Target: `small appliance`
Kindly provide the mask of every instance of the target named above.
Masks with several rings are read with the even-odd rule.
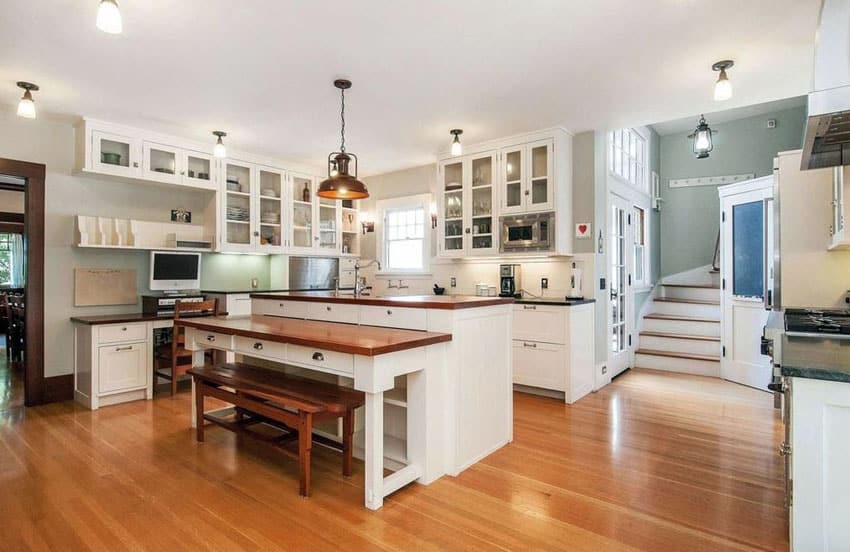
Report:
[[[551,212],[537,214],[509,216],[501,217],[501,253],[526,251],[531,252],[549,251],[554,248],[555,214]]]
[[[201,254],[192,252],[173,252],[151,251],[149,290],[155,291],[164,291],[168,293],[175,293],[187,290],[196,290],[200,288]]]
[[[500,267],[500,288],[499,297],[513,297],[518,296],[521,288],[521,266],[517,264],[502,264]]]
[[[142,295],[142,311],[146,314],[155,314],[159,316],[173,316],[175,308],[175,304],[179,301],[192,303],[205,301],[205,296],[198,294],[181,294],[175,295]]]
[[[569,294],[568,292],[567,298],[583,298],[582,291],[582,268],[577,267],[577,263],[573,262],[571,270]]]

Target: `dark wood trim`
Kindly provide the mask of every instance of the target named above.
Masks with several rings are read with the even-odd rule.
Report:
[[[0,212],[0,222],[8,223],[23,224],[25,223],[25,216],[23,213],[5,212]]]
[[[24,224],[14,223],[0,222],[0,233],[19,234],[24,234]]]
[[[73,388],[74,384],[74,374],[63,375],[44,378],[43,403],[71,400],[74,394]]]
[[[45,183],[46,167],[42,164],[33,163],[0,158],[0,173],[25,178],[24,250],[27,260],[26,299],[26,321],[25,405],[29,406],[45,403],[47,398],[45,391],[47,386],[44,376],[44,293],[45,207]],[[67,381],[68,376],[61,376],[56,384],[51,383],[50,397],[62,395],[61,391],[54,394],[53,390],[67,384],[61,382]],[[73,374],[71,379],[73,387]]]

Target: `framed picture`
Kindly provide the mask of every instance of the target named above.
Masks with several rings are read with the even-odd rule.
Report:
[[[191,212],[183,208],[176,209],[171,209],[171,221],[174,222],[187,223],[191,223]]]

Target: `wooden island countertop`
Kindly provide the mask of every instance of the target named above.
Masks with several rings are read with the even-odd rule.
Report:
[[[319,348],[356,355],[373,356],[451,341],[452,334],[355,325],[342,323],[283,318],[271,316],[253,315],[249,317],[201,317],[190,319],[180,319],[178,323],[185,327],[227,335],[232,335]]]
[[[339,303],[384,306],[451,310],[509,304],[514,302],[514,298],[498,297],[485,297],[465,295],[439,295],[381,296],[357,296],[346,294],[337,294],[332,291],[312,292],[253,293],[250,298],[257,299],[286,300],[331,303]]]

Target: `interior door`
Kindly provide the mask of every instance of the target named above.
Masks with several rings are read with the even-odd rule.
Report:
[[[633,298],[631,283],[631,271],[633,254],[630,218],[632,207],[630,203],[612,193],[609,197],[609,219],[608,223],[609,233],[608,259],[609,267],[609,311],[608,316],[609,340],[609,349],[608,362],[612,378],[629,367],[631,354],[631,336],[633,321],[631,313]]]
[[[773,253],[769,248],[768,232],[773,223],[771,219],[773,214],[770,204],[772,197],[772,179],[764,179],[763,186],[740,193],[723,197],[721,204],[721,272],[722,344],[724,353],[721,359],[721,374],[724,379],[765,390],[772,377],[770,359],[760,353],[760,337],[769,312],[764,307],[768,284],[768,259],[772,259]]]

